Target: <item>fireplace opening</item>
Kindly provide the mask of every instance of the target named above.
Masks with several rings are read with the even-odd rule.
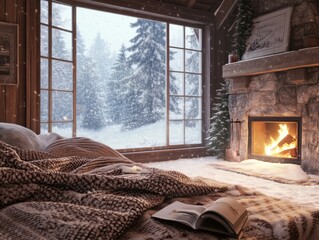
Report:
[[[249,117],[249,123],[248,127],[249,135],[248,152],[249,158],[255,158],[255,159],[273,162],[280,162],[301,164],[301,117]]]

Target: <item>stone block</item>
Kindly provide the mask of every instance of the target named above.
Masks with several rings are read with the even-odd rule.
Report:
[[[274,105],[277,103],[277,98],[275,92],[270,91],[268,92],[260,92],[256,91],[249,94],[247,100],[246,105],[250,108],[254,106],[261,107],[261,106]]]
[[[316,97],[314,97],[310,99],[308,104],[307,105],[308,113],[310,117],[319,118],[319,99]]]
[[[246,76],[242,76],[244,77],[238,77],[230,79],[229,78],[230,83],[229,92],[232,93],[242,93],[244,90],[244,93],[249,85],[250,81],[250,77]]]
[[[279,103],[282,104],[296,104],[297,102],[296,95],[297,95],[295,86],[283,86],[277,93],[277,98]]]

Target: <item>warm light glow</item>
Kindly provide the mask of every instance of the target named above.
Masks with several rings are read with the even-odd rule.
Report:
[[[292,136],[289,132],[288,126],[285,124],[279,124],[279,128],[278,131],[279,135],[277,139],[272,138],[274,137],[269,137],[271,138],[271,142],[269,145],[265,144],[265,154],[269,156],[283,157],[290,158],[295,157],[296,147],[296,136]]]

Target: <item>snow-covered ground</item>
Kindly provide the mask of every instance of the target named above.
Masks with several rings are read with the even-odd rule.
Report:
[[[88,137],[96,141],[101,142],[113,148],[118,149],[138,148],[151,147],[166,146],[166,120],[161,120],[156,123],[145,125],[139,128],[127,131],[122,130],[122,125],[119,124],[109,125],[97,130],[92,130],[81,128],[77,128],[77,137]],[[185,144],[197,144],[201,143],[201,126],[197,125],[196,127],[185,127]],[[179,144],[184,144],[183,129],[183,123],[177,121],[179,124],[171,124],[170,129],[171,133],[170,140],[170,145]],[[72,132],[71,128],[62,128],[54,127],[53,132],[57,133],[65,137],[72,137]],[[46,129],[42,129],[40,133],[46,133]]]
[[[294,202],[319,207],[319,184],[309,185],[285,184],[246,175],[223,170],[219,170],[210,165],[213,163],[216,164],[222,164],[226,165],[230,164],[258,173],[269,173],[269,176],[276,176],[290,180],[305,180],[309,179],[318,180],[319,176],[308,175],[303,171],[299,165],[290,164],[270,163],[254,160],[247,160],[240,163],[229,162],[217,159],[214,157],[202,157],[204,158],[186,159],[181,159],[172,161],[148,163],[144,164],[150,167],[154,167],[167,170],[174,170],[179,171],[191,177],[200,176],[231,184],[235,184],[254,189],[267,195],[283,199],[287,199]]]

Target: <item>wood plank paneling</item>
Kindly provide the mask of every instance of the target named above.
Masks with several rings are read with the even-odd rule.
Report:
[[[25,80],[25,71],[26,55],[25,57],[26,42],[25,38],[26,34],[26,30],[25,26],[26,22],[26,15],[25,8],[26,0],[0,0],[0,21],[5,22],[18,24],[19,33],[18,36],[18,78],[18,85],[0,85],[0,121],[5,122],[16,123],[21,125],[25,125],[25,104],[26,95]]]
[[[6,122],[12,123],[16,123],[17,111],[17,106],[18,90],[18,86],[11,85],[7,85],[6,88],[6,92],[5,96],[6,100],[5,113]],[[7,0],[6,7],[6,22],[11,23],[18,23],[16,22],[17,8],[17,0]]]
[[[5,111],[6,107],[6,98],[5,96],[6,88],[4,85],[0,85],[0,122],[5,122],[6,118]],[[6,20],[6,0],[0,0],[0,20],[1,22],[5,22]]]
[[[19,25],[19,80],[19,87],[17,93],[18,93],[17,104],[17,114],[16,123],[20,124],[21,125],[25,125],[26,121],[26,53],[25,49],[27,48],[26,45],[26,4],[25,0],[18,0],[17,5],[17,22]]]
[[[28,47],[26,50],[26,91],[26,100],[27,104],[26,115],[26,126],[31,129],[37,133],[41,132],[40,131],[39,117],[40,115],[40,96],[39,98],[40,90],[40,81],[39,83],[40,75],[40,46],[39,42],[40,36],[40,24],[39,26],[40,18],[39,13],[40,5],[40,1],[26,0],[27,12],[32,14],[27,14],[26,23],[26,44]]]

